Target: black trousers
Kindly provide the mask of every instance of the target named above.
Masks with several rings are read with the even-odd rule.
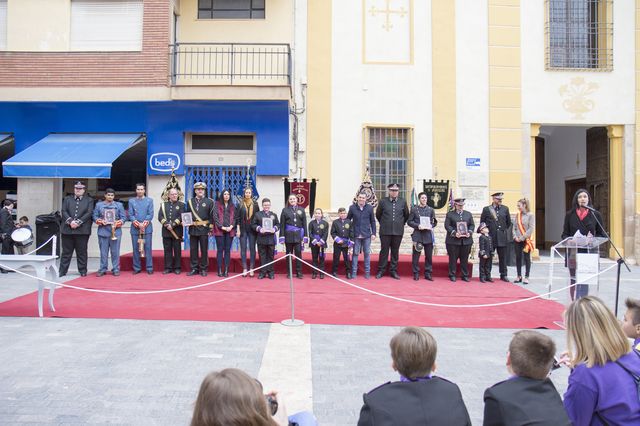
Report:
[[[78,272],[87,274],[87,259],[88,257],[87,252],[88,242],[90,235],[64,234],[61,237],[61,245],[62,249],[59,273],[65,275],[68,271],[72,256],[74,251],[76,253]]]
[[[399,256],[399,250],[402,240],[402,235],[380,235],[381,248],[379,257],[378,272],[384,274],[386,271],[389,254],[391,251],[391,257],[390,272],[394,273],[397,272],[397,268]]]
[[[493,256],[489,256],[486,259],[482,257],[480,257],[479,271],[480,278],[488,280],[491,276],[491,272],[492,260]]]
[[[507,276],[507,261],[506,257],[508,252],[508,247],[504,246],[505,247],[497,247],[496,250],[498,255],[499,267],[499,273],[501,278],[506,278]]]
[[[423,249],[425,257],[425,275],[432,275],[432,262],[433,244],[425,244]],[[421,256],[422,252],[416,252],[414,247],[412,251],[412,270],[414,275],[420,273],[419,261]]]
[[[351,264],[348,253],[348,247],[344,247],[336,244],[334,244],[333,249],[333,256],[332,273],[337,274],[338,269],[341,255],[343,257],[345,264],[345,273],[350,275],[351,271]]]
[[[524,250],[525,246],[525,242],[514,242],[515,246],[517,276],[521,278],[522,274],[521,272],[523,259],[524,257],[525,271],[525,277],[529,277],[531,265],[531,257],[530,253],[525,253]]]
[[[298,258],[302,258],[301,247],[301,243],[285,243],[286,252],[287,254],[292,253]],[[295,262],[295,269],[297,274],[302,274],[302,265],[301,261],[296,259]],[[289,269],[288,274],[291,274],[291,271]]]
[[[460,262],[461,277],[469,277],[468,264],[468,260],[471,249],[471,245],[446,244],[446,248],[449,256],[449,277],[453,279],[456,275],[456,264],[459,259]]]
[[[201,235],[197,236],[191,235],[190,238],[190,262],[191,270],[196,271],[200,270],[200,272],[208,270],[208,235]]]
[[[181,241],[177,240],[173,237],[163,237],[164,259],[164,269],[166,270],[181,271]]]
[[[261,266],[273,261],[274,257],[275,245],[258,244],[257,247]],[[274,268],[272,263],[271,265],[264,267],[259,270],[259,274],[266,275],[270,275],[274,273]]]
[[[312,261],[313,266],[319,269],[324,272],[325,268],[325,253],[323,252],[321,257],[321,251],[323,247],[316,245],[311,245]],[[313,270],[312,273],[315,274],[320,272]]]

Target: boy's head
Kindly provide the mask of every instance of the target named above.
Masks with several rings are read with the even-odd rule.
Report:
[[[627,337],[634,339],[640,338],[640,299],[627,298],[625,302],[627,309],[624,315],[622,323],[622,328]]]
[[[340,207],[338,210],[338,212],[340,219],[345,220],[347,216],[347,212],[345,208],[344,207]]]
[[[547,377],[551,369],[556,350],[556,346],[553,340],[549,337],[538,332],[530,330],[522,330],[515,333],[510,343],[507,361],[508,366],[514,374],[520,377],[525,377],[533,379],[542,380]]]
[[[19,218],[19,222],[21,225],[25,225],[29,223],[28,217],[24,216],[23,216]]]
[[[425,377],[435,370],[435,361],[437,353],[437,344],[435,339],[429,332],[422,328],[416,327],[406,327],[393,337],[390,342],[390,346],[394,369],[407,379],[415,379],[421,377]]]
[[[483,235],[488,235],[489,233],[489,229],[487,225],[483,222],[481,222],[478,228],[478,233],[485,234]]]

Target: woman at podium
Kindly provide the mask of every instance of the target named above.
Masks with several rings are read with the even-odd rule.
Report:
[[[565,214],[564,226],[562,236],[562,240],[573,236],[579,231],[582,235],[586,236],[607,237],[602,227],[603,219],[600,213],[592,207],[592,199],[589,193],[586,189],[578,189],[574,195],[572,203],[572,208]],[[578,284],[569,288],[572,300],[588,295],[588,284]],[[565,265],[569,268],[571,284],[576,284],[576,272],[575,263],[569,262],[569,252],[568,249],[565,258]],[[587,253],[588,249],[577,249],[577,253]]]

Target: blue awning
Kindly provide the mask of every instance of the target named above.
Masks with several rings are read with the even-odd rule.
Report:
[[[110,178],[112,163],[125,151],[144,139],[144,135],[140,133],[132,134],[50,134],[2,163],[4,177],[61,178]]]

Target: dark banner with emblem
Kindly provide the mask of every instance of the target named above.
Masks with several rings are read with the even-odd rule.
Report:
[[[309,206],[310,200],[310,182],[303,181],[301,182],[290,182],[290,194],[294,194],[297,196],[298,204],[301,208],[305,209]]]
[[[449,184],[449,180],[423,180],[423,190],[427,195],[428,199],[427,204],[431,207],[435,209],[441,209],[446,205],[448,197]]]

